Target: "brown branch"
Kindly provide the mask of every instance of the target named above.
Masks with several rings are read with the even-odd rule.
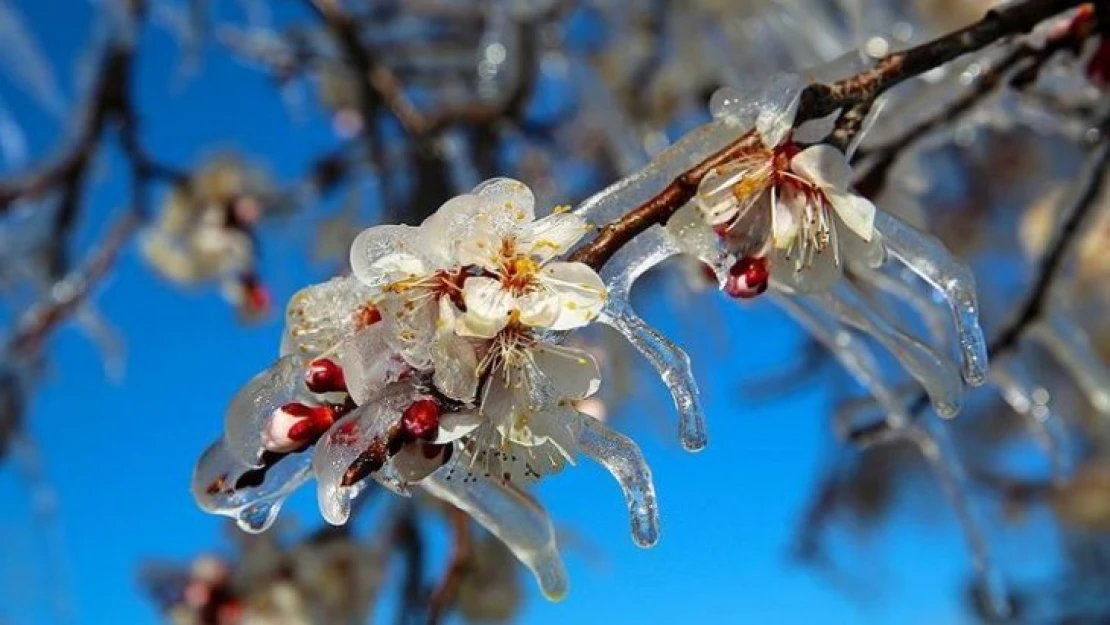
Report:
[[[1025,33],[1041,22],[1084,3],[1079,0],[1026,0],[988,13],[982,20],[966,28],[901,52],[891,54],[879,60],[874,68],[831,84],[819,83],[809,85],[802,92],[795,124],[824,117],[839,110],[856,109],[865,112],[873,101],[892,87],[961,56],[984,48],[1006,37]],[[758,140],[754,130],[749,132],[680,175],[649,200],[600,229],[598,236],[578,250],[570,259],[600,269],[616,251],[650,226],[664,223],[680,208],[692,199],[701,180],[708,172],[756,146]]]
[[[428,602],[428,625],[437,625],[447,613],[456,596],[462,576],[470,565],[472,553],[469,516],[461,510],[451,507],[448,512],[451,522],[453,541],[453,550],[442,578],[440,582],[431,595]]]

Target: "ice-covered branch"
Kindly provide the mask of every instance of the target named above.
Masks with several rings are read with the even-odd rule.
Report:
[[[841,111],[856,110],[859,124],[877,97],[905,81],[949,62],[963,55],[980,50],[1007,37],[1027,32],[1043,21],[1083,4],[1080,0],[1025,0],[991,11],[980,21],[966,28],[912,48],[883,57],[871,68],[833,83],[813,83],[802,90],[794,122],[795,126]],[[753,129],[679,174],[649,199],[608,223],[601,225],[597,236],[573,255],[572,259],[599,269],[621,247],[652,225],[664,223],[678,210],[693,198],[702,180],[713,170],[759,147],[759,134]]]

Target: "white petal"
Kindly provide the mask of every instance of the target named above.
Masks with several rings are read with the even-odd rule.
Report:
[[[827,196],[837,215],[848,228],[863,240],[870,242],[873,237],[876,208],[870,200],[850,192],[845,193],[829,191]]]
[[[526,294],[517,299],[517,306],[520,313],[520,323],[532,327],[548,328],[555,324],[559,317],[562,304],[561,299],[558,294],[545,289],[541,289]]]
[[[474,400],[478,381],[478,357],[475,349],[468,339],[456,335],[456,309],[448,297],[440,297],[439,302],[440,312],[437,331],[431,352],[435,369],[434,376],[434,384],[444,394],[458,401],[469,403]]]
[[[444,268],[455,264],[457,248],[459,243],[470,238],[473,234],[477,217],[483,206],[481,199],[472,194],[464,194],[450,199],[420,225],[421,247],[430,258],[434,259],[437,268]]]
[[[756,127],[765,145],[770,148],[778,146],[791,131],[800,101],[800,95],[804,84],[798,75],[782,73],[771,78],[760,94],[760,109],[756,121]]]
[[[534,209],[535,198],[529,187],[522,182],[509,178],[500,177],[488,180],[475,187],[473,193],[484,199],[489,209],[483,217],[488,218],[495,231],[504,234],[516,231],[535,220]]]
[[[374,291],[353,277],[341,277],[304,288],[290,298],[285,317],[286,323],[281,346],[281,355],[295,354],[304,363],[316,358],[367,325],[371,319],[368,313],[374,308],[370,303]]]
[[[570,212],[549,215],[531,224],[527,232],[518,242],[523,252],[542,260],[547,260],[566,252],[589,231],[589,226],[583,218]]]
[[[425,299],[413,299],[403,296],[392,296],[384,298],[378,303],[382,319],[381,325],[386,329],[385,337],[390,348],[401,354],[408,363],[418,369],[425,369],[431,366],[432,358],[431,351],[436,333],[436,322],[437,308],[433,299],[421,294],[415,294]]]
[[[851,169],[844,154],[837,149],[826,144],[816,144],[795,155],[791,161],[791,169],[796,173],[825,189],[846,190],[851,180]]]
[[[594,357],[586,351],[558,346],[541,344],[534,347],[532,351],[535,364],[555,389],[557,396],[561,398],[577,400],[589,397],[596,393],[600,385],[600,369]]]
[[[772,281],[776,288],[803,293],[823,292],[831,288],[841,275],[841,268],[838,249],[834,237],[833,242],[821,252],[815,254],[810,265],[797,269],[795,257],[787,258],[784,250],[777,250],[771,259],[770,270]]]
[[[597,318],[607,298],[607,287],[595,271],[587,265],[580,263],[555,262],[544,266],[540,273],[539,281],[542,288],[558,295],[560,304],[558,317],[547,328],[553,330],[567,330],[585,326]]]
[[[485,419],[476,411],[465,411],[461,412],[441,414],[438,433],[434,442],[438,444],[445,444],[462,438],[472,432],[484,423]]]
[[[804,207],[797,205],[805,200],[803,195],[793,192],[779,193],[777,188],[772,190],[771,212],[772,220],[772,238],[774,247],[780,249],[788,248],[798,235],[800,224],[798,217]]]
[[[366,229],[357,236],[350,249],[350,261],[353,274],[366,285],[376,288],[402,277],[414,267],[411,260],[393,258],[379,265],[379,261],[398,254],[418,258],[418,229],[409,226],[397,225],[383,225]],[[403,275],[398,275],[398,269]]]
[[[410,373],[413,368],[388,344],[387,335],[388,331],[383,324],[376,324],[359,332],[339,346],[336,352],[336,359],[343,371],[349,394],[356,404],[363,405],[375,396],[383,387],[404,377]]]
[[[756,128],[764,145],[769,148],[773,148],[777,146],[784,140],[791,130],[793,121],[793,115],[786,116],[780,112],[768,111],[761,111],[758,116],[756,122]]]
[[[486,277],[470,277],[465,283],[463,289],[463,297],[467,310],[458,320],[456,330],[460,335],[484,338],[492,338],[506,325],[516,300],[510,293],[503,289],[499,281]]]
[[[456,252],[456,260],[461,265],[473,265],[495,273],[500,270],[499,260],[502,243],[505,239],[499,234],[489,229],[482,227],[480,223],[474,232],[467,238],[459,242]]]

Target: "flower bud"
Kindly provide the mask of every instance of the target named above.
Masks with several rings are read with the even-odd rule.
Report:
[[[329,405],[311,406],[300,403],[288,403],[273,411],[262,431],[262,440],[264,448],[271,452],[282,453],[293,452],[307,445],[324,433],[335,422],[335,413]]]
[[[312,361],[305,372],[305,384],[312,393],[347,392],[347,387],[343,371],[337,363],[332,360],[323,358]]]
[[[402,427],[405,435],[411,439],[420,440],[433,440],[438,433],[440,412],[438,404],[433,399],[423,399],[413,402],[402,414]]]
[[[743,299],[753,298],[766,291],[769,281],[768,263],[765,257],[748,257],[740,258],[729,270],[729,275],[724,286],[724,291],[731,297]]]

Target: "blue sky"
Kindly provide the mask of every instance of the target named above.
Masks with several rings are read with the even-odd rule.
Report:
[[[865,543],[843,550],[851,570],[865,579],[871,599],[861,604],[789,559],[790,539],[831,440],[825,421],[830,375],[805,391],[777,401],[752,403],[739,394],[737,381],[788,367],[802,339],[794,324],[767,304],[739,307],[707,296],[681,309],[659,301],[666,293],[645,294],[647,316],[691,349],[705,398],[711,437],[709,449],[693,456],[677,447],[669,399],[656,382],[618,423],[637,436],[654,468],[663,516],[663,538],[656,548],[644,551],[631,544],[619,491],[601,469],[584,463],[543,485],[540,494],[558,524],[590,548],[567,548],[572,593],[561,605],[547,604],[534,590],[523,618],[526,623],[618,623],[678,621],[697,623],[858,623],[941,624],[961,622],[958,603],[969,560],[946,508],[924,515],[910,506]],[[73,624],[154,623],[158,616],[135,582],[138,563],[152,558],[185,560],[201,551],[229,547],[223,523],[195,508],[187,489],[194,458],[219,431],[224,406],[238,386],[275,357],[280,329],[278,319],[250,328],[241,327],[215,292],[173,289],[153,278],[130,247],[97,297],[97,306],[127,340],[126,371],[118,381],[106,376],[98,351],[79,331],[65,327],[51,342],[52,363],[30,408],[30,427],[57,495],[58,531],[66,549],[59,593],[70,597]],[[290,180],[319,150],[334,143],[323,119],[292,120],[264,76],[208,53],[199,80],[179,81],[176,48],[163,31],[143,37],[138,93],[144,142],[160,160],[187,167],[218,148],[260,155],[279,179]],[[36,524],[25,479],[9,464],[0,471],[0,624],[54,623],[45,602],[54,594],[43,536],[52,532]],[[91,5],[77,0],[17,0],[72,101],[74,68],[89,37]],[[299,286],[324,277],[326,269],[308,263],[305,236],[279,225],[267,232],[264,269],[279,303]],[[81,237],[94,237],[126,199],[126,177],[114,154],[98,167],[98,184],[85,211]],[[65,128],[0,78],[0,95],[27,132],[33,156],[51,155]],[[309,525],[317,524],[310,488],[297,497],[287,512]],[[698,316],[712,316],[713,332]]]

